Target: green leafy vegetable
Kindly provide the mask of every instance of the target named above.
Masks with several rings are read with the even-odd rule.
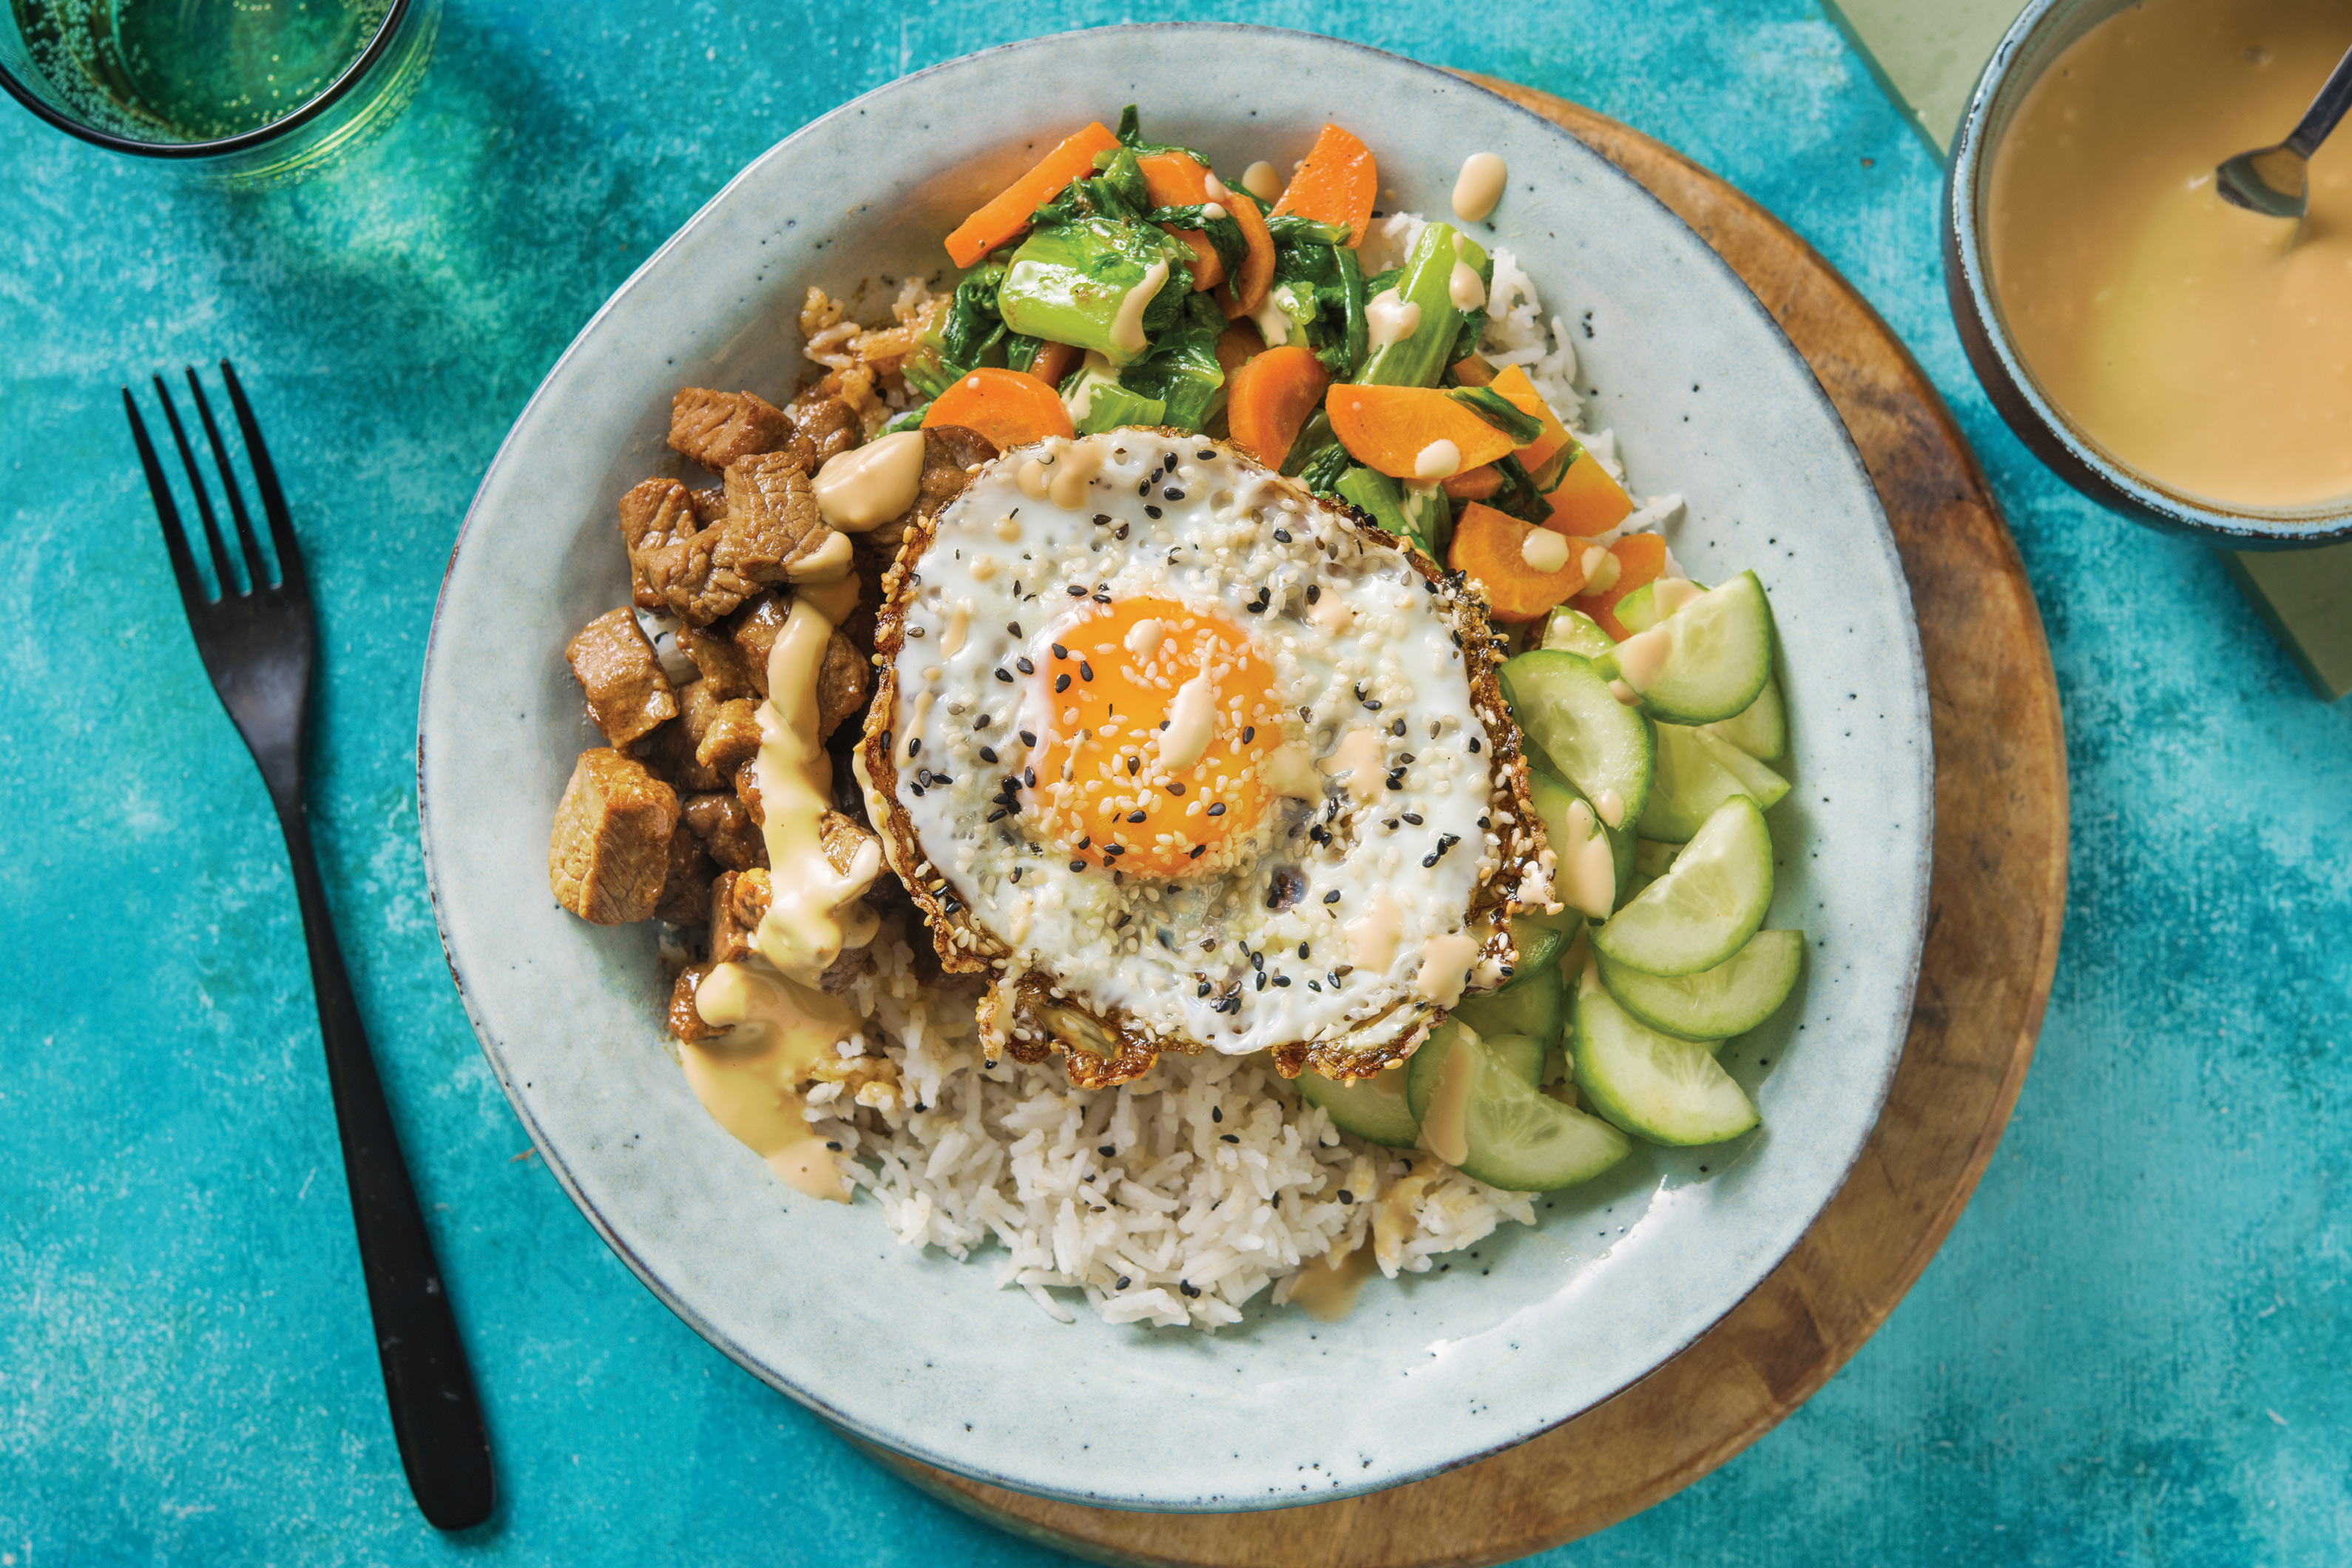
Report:
[[[1350,232],[1346,226],[1327,223],[1293,214],[1268,216],[1266,220],[1270,235],[1277,247],[1291,245],[1345,246]]]
[[[1345,477],[1352,471],[1370,473],[1370,469],[1353,469],[1345,448],[1335,443],[1318,451],[1303,465],[1297,475],[1312,494],[1346,497],[1342,486]]]
[[[1017,334],[1066,343],[1102,353],[1116,366],[1138,363],[1151,351],[1149,342],[1140,348],[1116,336],[1114,326],[1130,293],[1149,283],[1154,266],[1164,267],[1161,280],[1141,310],[1140,328],[1149,341],[1176,324],[1191,294],[1190,250],[1147,223],[1092,216],[1035,228],[1015,254],[996,297],[1003,325]]]
[[[986,261],[967,272],[958,284],[946,309],[904,363],[905,378],[927,398],[935,397],[959,376],[982,365],[1003,363],[1003,345],[1007,335],[996,299],[1008,269],[1003,265]]]
[[[1322,454],[1337,450],[1345,456],[1344,449],[1337,440],[1325,410],[1318,407],[1294,441],[1281,470],[1285,476],[1299,476],[1307,463]]]
[[[1483,421],[1511,438],[1516,447],[1525,447],[1542,435],[1544,428],[1542,420],[1526,413],[1490,387],[1456,386],[1449,390],[1448,396],[1467,407]]]
[[[1239,223],[1228,214],[1215,217],[1207,216],[1205,204],[1187,205],[1154,208],[1145,216],[1150,223],[1205,233],[1229,276],[1237,271],[1247,250],[1247,241]]]
[[[1458,361],[1465,332],[1473,350],[1485,312],[1463,312],[1453,304],[1452,281],[1456,266],[1466,266],[1489,287],[1493,266],[1486,250],[1444,223],[1432,223],[1420,231],[1399,278],[1391,284],[1402,301],[1419,307],[1419,324],[1410,335],[1385,345],[1369,355],[1355,379],[1361,384],[1403,386],[1435,386],[1447,366]]]
[[[1177,322],[1154,339],[1149,356],[1121,372],[1118,381],[1128,392],[1159,402],[1162,412],[1155,423],[1197,431],[1208,421],[1223,389],[1225,377],[1215,349],[1225,324],[1222,312],[1204,294],[1184,294]]]

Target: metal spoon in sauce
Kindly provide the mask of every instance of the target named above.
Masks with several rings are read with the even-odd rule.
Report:
[[[2220,164],[2216,172],[2218,194],[2232,205],[2269,216],[2301,220],[2307,205],[2308,162],[2352,105],[2352,51],[2347,49],[2292,133],[2282,143],[2237,154]]]

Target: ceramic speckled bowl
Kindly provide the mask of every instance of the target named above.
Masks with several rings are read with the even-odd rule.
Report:
[[[1805,366],[1744,287],[1691,232],[1625,176],[1547,122],[1452,76],[1368,49],[1297,33],[1159,26],[1108,28],[1000,48],[906,79],[822,118],[757,161],[656,254],[584,330],[525,410],[482,485],[444,584],[422,691],[418,777],[425,852],[445,944],[483,1047],[551,1169],[615,1250],[676,1312],[758,1376],[865,1438],[997,1485],[1075,1500],[1169,1510],[1274,1506],[1396,1485],[1520,1440],[1608,1398],[1708,1329],[1780,1260],[1841,1184],[1873,1123],[1904,1039],[1923,929],[1929,858],[1931,761],[1923,671],[1906,586],[1886,523],[1843,427]],[[1507,195],[1479,238],[1512,247],[1575,336],[1596,421],[1619,431],[1638,487],[1690,498],[1672,545],[1702,581],[1753,566],[1774,595],[1793,733],[1797,789],[1772,815],[1780,879],[1772,921],[1814,938],[1809,978],[1778,1020],[1725,1054],[1762,1110],[1765,1129],[1736,1146],[1640,1155],[1601,1182],[1547,1200],[1539,1227],[1509,1227],[1442,1273],[1372,1284],[1343,1325],[1257,1306],[1242,1326],[1212,1335],[1053,1321],[974,1264],[898,1247],[871,1204],[814,1204],[786,1190],[701,1111],[659,1039],[664,984],[652,928],[593,929],[557,909],[545,890],[547,827],[576,752],[596,742],[560,652],[574,627],[627,597],[614,504],[629,484],[672,463],[663,447],[670,394],[681,384],[781,389],[803,374],[794,319],[805,287],[940,271],[942,234],[1076,118],[1110,118],[1133,100],[1151,135],[1206,149],[1223,167],[1297,157],[1327,119],[1353,125],[1380,155],[1386,205],[1440,214],[1465,154],[1497,151],[1513,171]],[[1225,63],[1212,89],[1171,87],[1163,62],[1205,49]]]

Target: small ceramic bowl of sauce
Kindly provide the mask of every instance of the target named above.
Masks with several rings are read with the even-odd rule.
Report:
[[[2032,450],[2079,490],[2140,521],[2244,550],[2306,547],[2352,539],[2352,132],[2332,140],[2311,163],[2309,216],[2300,226],[2228,205],[2214,190],[2214,167],[2232,153],[2281,141],[2352,41],[2352,4],[2325,0],[2034,0],[1998,47],[1975,92],[1953,147],[1946,191],[1946,281],[1956,321],[1975,370],[2005,419]]]

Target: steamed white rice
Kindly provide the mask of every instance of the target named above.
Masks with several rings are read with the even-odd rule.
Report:
[[[1423,1154],[1384,1148],[1339,1132],[1263,1058],[1167,1056],[1139,1081],[1100,1091],[1073,1089],[1058,1063],[984,1062],[972,1017],[977,992],[919,984],[905,933],[887,931],[874,943],[875,969],[852,992],[870,1031],[845,1044],[809,1096],[808,1118],[842,1151],[853,1184],[870,1193],[902,1244],[937,1247],[961,1261],[986,1250],[999,1286],[1020,1288],[1057,1321],[1071,1321],[1079,1300],[1108,1321],[1211,1330],[1240,1321],[1245,1304],[1267,1291],[1278,1305],[1300,1265],[1370,1245],[1384,1276],[1429,1271],[1444,1255],[1474,1246],[1505,1222],[1536,1223],[1531,1199],[1483,1185]],[[1559,315],[1545,316],[1536,290],[1508,248],[1497,247],[1482,353],[1499,367],[1518,364],[1589,452],[1622,480],[1613,433],[1585,429],[1572,334]],[[1375,224],[1360,252],[1367,276],[1397,265],[1425,222],[1417,214],[1394,214]],[[1679,494],[1646,498],[1616,533],[1654,529],[1681,510]],[[895,315],[923,301],[902,293]]]

